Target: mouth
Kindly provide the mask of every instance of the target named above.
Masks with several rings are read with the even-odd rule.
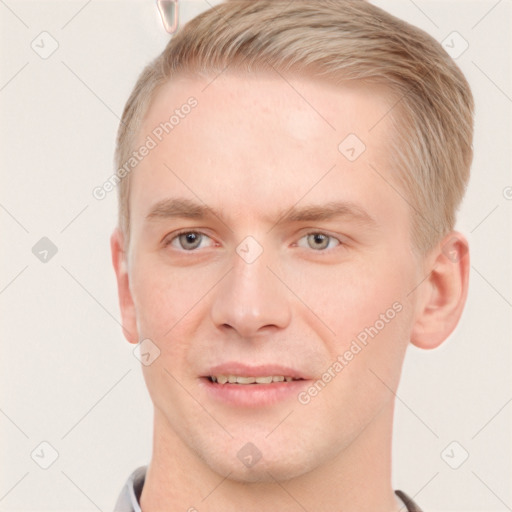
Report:
[[[297,394],[307,385],[311,382],[311,379],[297,370],[274,365],[249,366],[235,363],[216,366],[210,369],[208,373],[200,378],[201,383],[209,398],[236,407],[266,407],[279,402],[296,398]]]
[[[299,378],[294,378],[290,376],[260,376],[260,377],[229,375],[217,375],[206,377],[213,383],[217,383],[222,385],[226,384],[247,385],[256,385],[276,383],[289,382],[305,379]]]

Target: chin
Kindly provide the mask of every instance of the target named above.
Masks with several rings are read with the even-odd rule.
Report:
[[[203,461],[216,473],[233,481],[243,483],[270,483],[286,481],[299,477],[309,472],[322,463],[319,459],[316,464],[312,457],[313,450],[307,454],[301,454],[294,450],[287,450],[282,447],[278,450],[267,445],[260,453],[261,458],[256,461],[244,460],[246,454],[251,454],[251,448],[247,448],[244,453],[237,445],[234,457],[226,458],[225,453],[216,453],[206,457],[203,456]],[[255,447],[254,456],[258,457]]]
[[[271,483],[288,481],[298,477],[308,472],[308,469],[303,466],[298,466],[297,463],[284,464],[281,462],[275,463],[271,463],[260,461],[257,465],[251,468],[241,467],[225,467],[226,472],[220,474],[226,477],[230,480],[241,483]],[[212,467],[213,471],[216,469]]]

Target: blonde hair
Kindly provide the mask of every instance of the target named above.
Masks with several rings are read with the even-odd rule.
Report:
[[[411,238],[414,248],[423,254],[454,228],[456,214],[467,185],[472,157],[473,117],[473,99],[468,83],[458,67],[437,41],[423,31],[395,17],[364,0],[229,0],[202,13],[183,26],[172,38],[162,53],[143,70],[125,107],[118,133],[115,161],[118,171],[129,158],[142,123],[157,88],[179,74],[216,75],[227,67],[247,73],[259,69],[310,75],[335,83],[357,80],[365,83],[382,84],[393,94],[394,102],[389,114],[395,128],[390,156],[396,168],[396,179],[403,191],[402,197],[409,203],[413,217]],[[130,175],[119,184],[119,225],[127,241],[129,237],[130,212],[129,207]]]

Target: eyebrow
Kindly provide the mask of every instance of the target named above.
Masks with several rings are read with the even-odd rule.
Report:
[[[213,210],[204,204],[197,203],[189,199],[183,198],[172,198],[158,201],[152,208],[145,218],[149,220],[161,218],[169,218],[176,217],[196,219],[201,219],[215,214],[214,210]]]
[[[294,206],[285,212],[279,219],[278,223],[286,223],[310,221],[325,221],[340,218],[346,218],[362,224],[366,224],[370,226],[376,226],[377,223],[364,208],[352,202],[342,201],[334,201],[319,205],[312,205],[301,207]]]
[[[295,205],[288,209],[278,213],[274,225],[279,224],[306,222],[325,221],[340,218],[345,218],[370,227],[375,227],[379,224],[364,208],[350,201],[333,201],[318,205],[308,205],[301,207]],[[183,218],[200,220],[215,217],[226,221],[222,212],[206,205],[187,198],[169,198],[157,202],[150,210],[146,217],[149,221],[158,219]]]

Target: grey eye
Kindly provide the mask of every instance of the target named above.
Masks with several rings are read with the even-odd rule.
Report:
[[[308,244],[312,249],[319,250],[327,248],[331,237],[327,235],[320,233],[312,233],[307,235],[307,240]]]
[[[198,248],[201,243],[203,235],[201,233],[191,232],[186,232],[188,233],[183,233],[178,236],[179,242],[182,249],[188,250],[192,250]]]

